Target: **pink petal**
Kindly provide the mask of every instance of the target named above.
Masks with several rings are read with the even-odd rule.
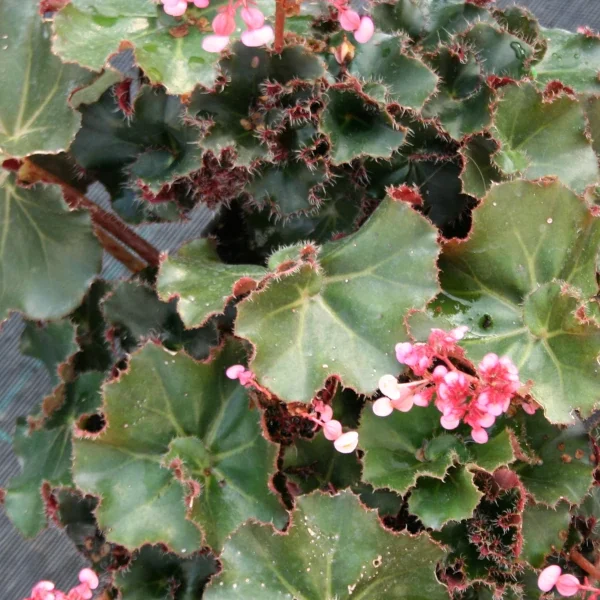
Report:
[[[536,410],[537,410],[535,406],[531,404],[527,403],[524,403],[521,405],[523,409],[527,414],[531,415],[535,414]]]
[[[363,16],[361,20],[360,25],[356,31],[354,32],[354,36],[357,42],[361,43],[365,43],[370,40],[374,33],[374,24],[371,18],[367,16]]]
[[[318,411],[320,415],[321,421],[326,422],[328,422],[332,420],[333,416],[333,410],[331,406],[327,405],[323,405]]]
[[[234,17],[228,12],[221,12],[214,18],[212,22],[212,26],[213,30],[217,36],[223,36],[223,37],[232,35],[234,33],[236,26]]]
[[[395,409],[402,412],[406,412],[410,411],[413,406],[414,402],[414,396],[409,393],[402,396],[400,399],[392,401],[392,404]]]
[[[397,360],[402,364],[406,364],[405,363],[406,358],[412,354],[413,350],[413,345],[408,342],[400,343],[395,345],[395,351]]]
[[[99,584],[99,578],[93,570],[88,568],[83,568],[79,573],[78,578],[81,583],[86,583],[92,590],[97,588]]]
[[[331,441],[337,440],[342,434],[342,426],[340,422],[336,420],[329,420],[323,427],[323,431],[325,438]]]
[[[193,0],[193,3],[196,7],[201,8],[205,8],[209,6],[209,0]]]
[[[166,14],[176,17],[181,16],[186,12],[188,4],[186,0],[180,0],[176,3],[165,3],[163,7]]]
[[[443,427],[448,430],[452,430],[457,428],[460,423],[459,419],[454,417],[450,417],[443,415],[440,420],[442,427]]]
[[[257,29],[247,30],[242,33],[241,40],[246,47],[258,47],[270,43],[274,38],[274,34],[273,30],[270,26],[266,25]]]
[[[388,397],[384,396],[374,402],[372,407],[374,415],[381,417],[387,417],[393,412],[394,408],[391,401]]]
[[[379,379],[378,386],[381,392],[386,396],[393,400],[399,399],[401,395],[401,391],[400,386],[396,378],[392,375],[384,375]]]
[[[476,443],[481,444],[487,443],[489,438],[487,433],[485,429],[481,428],[474,428],[471,433],[473,439]]]
[[[234,380],[239,378],[239,376],[247,369],[243,365],[239,364],[229,366],[226,371],[226,376],[230,379]],[[213,35],[208,37],[214,37]]]
[[[361,19],[357,12],[351,9],[350,9],[340,11],[339,16],[339,22],[342,28],[347,31],[354,31],[358,29],[361,24]]]
[[[580,587],[580,583],[578,579],[574,576],[569,574],[562,574],[558,579],[556,583],[556,588],[559,593],[563,596],[568,597],[576,595],[578,592]]]
[[[465,335],[468,330],[468,326],[461,326],[459,327],[454,329],[450,331],[450,335],[457,341],[463,339]]]
[[[244,370],[241,374],[240,372],[239,379],[240,383],[244,386],[248,385],[253,379],[254,375],[251,370]]]
[[[429,405],[429,401],[423,394],[417,393],[412,396],[413,404],[420,407],[426,407]]]
[[[343,434],[335,440],[334,445],[335,449],[339,452],[344,454],[348,454],[353,452],[356,448],[358,444],[358,433],[355,431],[351,431]]]
[[[243,7],[240,12],[240,16],[248,28],[252,30],[261,28],[264,24],[265,18],[263,13],[258,9],[254,7]]]
[[[549,592],[554,586],[560,577],[562,572],[561,568],[557,565],[553,565],[544,569],[541,573],[538,578],[538,586],[541,591],[545,592]]]
[[[230,40],[229,36],[208,35],[203,39],[202,43],[202,47],[205,51],[213,53],[219,53],[228,45]]]

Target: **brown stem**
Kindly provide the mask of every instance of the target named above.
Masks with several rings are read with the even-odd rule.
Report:
[[[579,553],[576,549],[572,549],[570,553],[570,560],[579,566],[583,570],[587,572],[593,579],[600,581],[600,569],[598,568]]]
[[[142,270],[146,267],[146,263],[130,252],[122,245],[118,242],[103,229],[99,226],[95,226],[94,231],[103,248],[117,260],[129,269],[132,273],[136,273]]]
[[[281,53],[284,43],[284,35],[286,14],[285,11],[285,0],[276,0],[275,27],[275,31],[274,48],[277,53]]]
[[[105,230],[121,243],[134,251],[151,266],[159,266],[159,251],[131,229],[115,215],[106,211],[89,199],[79,191],[44,169],[25,159],[18,173],[20,179],[32,183],[39,181],[58,184],[63,188],[65,199],[71,208],[85,208],[89,211],[94,224]]]

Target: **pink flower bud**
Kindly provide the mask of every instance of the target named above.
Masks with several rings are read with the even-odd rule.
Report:
[[[474,428],[471,433],[473,439],[476,443],[481,444],[487,443],[489,437],[485,429],[481,428]]]
[[[413,352],[413,345],[408,342],[402,342],[404,343],[399,343],[395,345],[395,351],[397,360],[402,364],[406,364],[406,358],[410,356]]]
[[[341,423],[337,420],[330,420],[323,425],[323,432],[326,439],[333,441],[337,440],[342,434],[342,427]]]
[[[229,9],[218,14],[213,20],[212,25],[213,30],[217,36],[223,36],[223,37],[232,35],[234,33],[236,26],[234,16]]]
[[[355,431],[350,431],[343,434],[336,439],[334,443],[334,446],[337,451],[344,454],[348,454],[353,452],[356,448],[358,444],[358,433]]]
[[[226,375],[229,379],[236,380],[234,379],[239,379],[239,377],[246,369],[243,365],[239,364],[229,366],[226,371]]]
[[[553,565],[544,569],[541,573],[538,578],[538,586],[541,591],[545,592],[549,592],[554,586],[560,577],[562,572],[561,568],[557,565]]]
[[[555,585],[558,592],[563,596],[568,597],[576,595],[578,592],[580,587],[580,583],[576,577],[570,574],[562,574],[558,579]]]
[[[324,405],[322,409],[322,410],[319,411],[321,420],[324,422],[328,422],[332,420],[333,416],[333,411],[332,407],[328,405]]]
[[[380,417],[386,417],[390,415],[393,411],[394,407],[389,397],[383,396],[374,402],[372,407],[374,414]]]
[[[340,25],[344,30],[349,31],[354,31],[358,29],[361,23],[361,19],[357,12],[351,9],[340,10],[339,17],[339,21]]]
[[[363,16],[360,22],[360,25],[353,34],[357,42],[362,43],[366,43],[370,40],[374,33],[374,24],[371,18],[367,16]]]
[[[465,335],[468,330],[468,326],[461,326],[459,327],[454,329],[450,331],[450,335],[457,341],[463,339]]]
[[[99,580],[97,575],[93,570],[88,568],[83,568],[79,573],[78,577],[80,582],[87,584],[89,588],[93,590],[97,588],[99,584]]]
[[[165,13],[171,16],[175,17],[182,16],[186,12],[188,4],[186,0],[180,0],[175,3],[165,3],[163,7]]]
[[[55,589],[55,584],[50,581],[43,580],[37,583],[32,589],[31,596],[31,600],[55,600],[55,594],[51,591]]]
[[[205,51],[213,53],[219,53],[228,45],[230,40],[229,36],[209,35],[203,38],[202,47]]]
[[[244,45],[248,47],[258,47],[270,43],[274,38],[274,33],[272,27],[265,25],[257,29],[247,30],[241,33],[241,40]]]
[[[457,428],[460,423],[459,419],[451,415],[447,416],[445,415],[441,417],[440,422],[443,427],[448,430],[452,430]]]
[[[240,12],[240,16],[249,29],[252,30],[261,28],[264,24],[265,18],[263,13],[258,9],[254,7],[243,7]]]
[[[209,6],[209,0],[193,0],[193,3],[196,7],[201,8],[205,8]],[[190,0],[188,0],[189,3]]]
[[[388,375],[384,375],[379,379],[378,386],[381,392],[386,396],[392,400],[399,399],[401,395],[401,390],[400,385],[395,377],[392,375],[386,374]]]
[[[413,404],[420,407],[427,407],[429,404],[429,400],[425,395],[420,393],[417,393],[412,396]]]

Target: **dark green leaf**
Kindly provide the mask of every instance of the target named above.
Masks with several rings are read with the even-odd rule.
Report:
[[[536,568],[542,567],[548,554],[561,551],[571,518],[569,511],[569,506],[565,503],[561,503],[554,509],[542,505],[528,504],[523,514],[523,548],[521,557]]]

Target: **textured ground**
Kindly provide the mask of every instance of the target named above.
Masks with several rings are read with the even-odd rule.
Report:
[[[34,540],[23,541],[0,509],[0,600],[21,600],[29,591],[33,583],[41,578],[54,580],[61,588],[67,588],[75,583],[74,576],[83,563],[66,537],[60,530],[48,529]],[[35,361],[21,356],[18,347],[22,324],[18,316],[13,315],[0,331],[0,429],[0,488],[20,469],[11,449],[11,437],[16,416],[30,412],[50,389],[50,381],[43,368]],[[545,27],[559,27],[574,30],[581,25],[588,25],[600,31],[600,0],[521,0],[520,4],[528,7]],[[185,241],[199,235],[210,218],[210,214],[200,208],[195,214],[191,222],[184,225],[150,226],[138,228],[141,233],[161,250],[175,249]],[[114,264],[106,264],[105,269],[106,276],[117,277],[122,274]],[[505,7],[514,4],[513,0],[496,0],[499,7]]]

